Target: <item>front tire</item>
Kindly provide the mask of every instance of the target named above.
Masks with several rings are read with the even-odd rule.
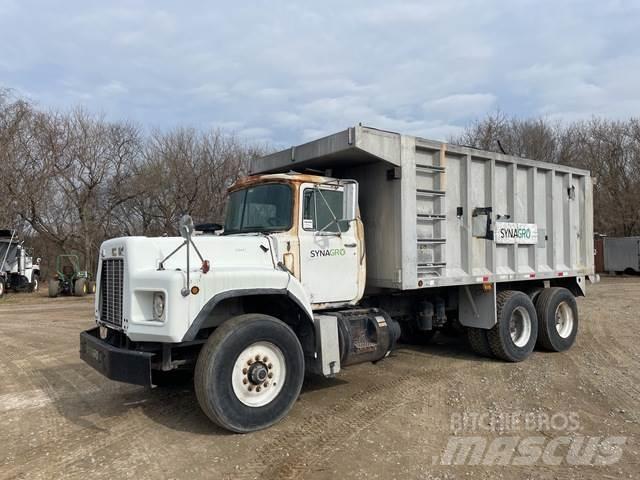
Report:
[[[496,357],[509,362],[519,362],[525,360],[531,353],[535,347],[538,331],[538,322],[535,308],[529,296],[519,291],[502,291],[496,296],[497,310],[497,324],[487,332],[487,336],[491,350]]]
[[[244,433],[266,428],[278,422],[289,412],[298,397],[304,377],[304,356],[299,340],[289,326],[276,318],[260,314],[245,314],[227,321],[213,333],[199,354],[195,369],[194,382],[196,396],[203,411],[216,424],[233,432]]]
[[[570,348],[575,341],[578,329],[578,316],[577,303],[575,297],[569,290],[559,287],[551,287],[540,293],[536,300],[536,305],[539,327],[539,331],[538,346],[549,351],[558,352],[564,351]]]

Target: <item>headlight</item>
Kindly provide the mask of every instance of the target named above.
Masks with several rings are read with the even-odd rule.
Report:
[[[155,292],[153,298],[153,311],[155,319],[162,319],[164,312],[165,305],[165,301],[164,294],[160,292]]]

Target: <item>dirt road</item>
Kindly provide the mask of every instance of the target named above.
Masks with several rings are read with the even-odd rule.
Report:
[[[524,478],[640,478],[640,278],[606,278],[579,301],[582,327],[573,350],[560,354],[537,352],[525,363],[510,364],[474,357],[460,339],[442,337],[429,347],[403,347],[392,357],[375,365],[365,364],[347,368],[335,380],[307,379],[301,397],[287,419],[271,429],[248,435],[232,435],[213,426],[199,409],[190,385],[150,390],[109,381],[78,360],[78,333],[93,324],[91,299],[62,298],[50,299],[35,295],[13,295],[0,302],[0,478],[137,478],[385,479]],[[470,454],[464,455],[463,442],[475,442]]]

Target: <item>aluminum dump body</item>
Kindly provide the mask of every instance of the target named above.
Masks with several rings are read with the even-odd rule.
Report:
[[[640,273],[640,237],[608,237],[603,239],[604,249],[604,270],[608,272],[635,272]]]
[[[335,134],[254,160],[251,170],[255,174],[292,171],[305,172],[316,170],[333,177],[356,179],[360,184],[359,205],[365,228],[368,288],[412,289],[491,282],[501,282],[589,275],[594,272],[592,182],[588,171],[414,137],[363,126],[356,126]]]

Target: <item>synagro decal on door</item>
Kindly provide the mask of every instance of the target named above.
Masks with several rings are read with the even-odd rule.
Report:
[[[346,250],[343,248],[339,248],[335,249],[314,249],[310,250],[310,256],[311,258],[331,256],[343,256],[346,254]]]

